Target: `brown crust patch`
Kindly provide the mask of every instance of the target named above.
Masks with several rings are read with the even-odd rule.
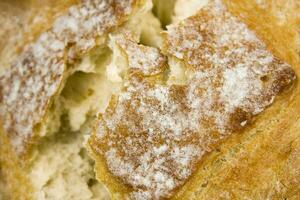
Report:
[[[216,0],[197,14],[176,25],[170,26],[165,36],[165,53],[183,60],[190,74],[186,85],[181,86],[175,85],[168,86],[149,82],[142,78],[130,80],[123,92],[112,100],[105,113],[101,115],[95,131],[89,142],[95,153],[105,158],[107,166],[111,173],[133,188],[133,192],[128,195],[133,199],[157,199],[170,197],[173,191],[184,183],[195,170],[198,163],[222,141],[233,133],[239,131],[248,124],[251,119],[273,103],[274,97],[295,80],[295,73],[288,64],[278,59],[269,52],[262,41],[240,21],[229,13],[221,1]]]
[[[94,0],[92,1],[85,1],[80,5],[71,7],[66,14],[61,16],[56,19],[52,28],[43,34],[34,42],[28,45],[23,51],[18,59],[4,75],[0,79],[0,84],[3,88],[1,97],[3,102],[0,107],[0,116],[3,122],[5,131],[11,139],[12,145],[19,154],[26,150],[25,146],[36,133],[34,133],[34,126],[42,121],[53,96],[57,93],[64,79],[65,69],[65,63],[93,48],[96,44],[96,38],[106,33],[124,21],[128,15],[132,12],[135,1],[131,0],[122,1],[118,0],[106,1]]]

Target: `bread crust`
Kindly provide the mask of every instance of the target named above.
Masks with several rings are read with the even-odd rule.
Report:
[[[246,128],[240,135],[236,135],[226,141],[215,151],[205,159],[196,173],[174,197],[174,199],[239,199],[243,198],[256,199],[298,199],[300,195],[298,159],[295,156],[299,150],[299,121],[300,117],[299,112],[299,84],[296,82],[292,91],[289,90],[280,96],[270,108],[256,118],[255,123]],[[261,1],[264,7],[261,7],[253,1],[243,0],[244,1],[234,0],[232,1],[225,1],[230,11],[240,18],[263,39],[273,53],[293,66],[294,71],[299,76],[299,47],[298,42],[299,38],[299,34],[297,30],[299,26],[299,19],[294,15],[299,12],[299,7],[296,6],[297,1],[292,1],[288,3],[285,1]],[[276,13],[285,10],[286,20],[284,23],[279,23]]]
[[[36,192],[29,177],[32,158],[35,156],[30,151],[34,143],[38,141],[39,134],[37,129],[40,124],[45,124],[45,117],[53,100],[61,90],[66,78],[71,74],[66,69],[66,64],[75,63],[85,54],[89,52],[95,45],[99,45],[97,40],[125,22],[131,14],[135,12],[144,2],[132,0],[125,1],[100,1],[96,0],[79,2],[71,0],[63,1],[43,1],[43,5],[41,8],[40,1],[35,1],[25,2],[19,5],[24,12],[11,12],[6,6],[10,8],[16,6],[17,2],[0,2],[1,9],[8,11],[3,19],[7,24],[12,23],[11,26],[5,26],[1,31],[1,35],[10,34],[1,54],[1,60],[0,83],[0,108],[1,112],[0,117],[1,126],[0,135],[0,157],[1,171],[7,181],[7,188],[11,199],[22,199],[27,200],[36,198],[35,194]],[[74,30],[69,26],[58,27],[63,22],[67,23],[73,20],[80,29]],[[19,86],[12,101],[9,100],[13,92],[12,89],[15,85]],[[97,24],[90,24],[92,16],[97,17]],[[81,29],[85,22],[86,24],[92,26],[91,29]],[[13,47],[12,52],[8,55],[4,50]],[[16,17],[16,24],[14,24],[12,15]],[[76,54],[76,58],[72,57],[70,53]],[[21,31],[22,36],[18,37],[19,31]],[[12,62],[12,66],[6,66]],[[11,59],[9,55],[14,55]],[[37,86],[42,88],[37,90]],[[88,12],[92,12],[93,16]]]
[[[277,57],[270,58],[269,52],[261,41],[250,31],[227,11],[220,1],[215,1],[194,16],[170,27],[165,35],[165,46],[163,50],[167,55],[183,60],[191,81],[182,86],[174,85],[168,86],[157,84],[147,83],[143,78],[129,81],[123,92],[117,97],[112,99],[108,108],[104,114],[100,115],[99,122],[93,135],[89,141],[96,164],[97,175],[100,180],[106,182],[107,180],[102,174],[113,173],[119,180],[113,179],[108,182],[109,188],[113,191],[118,191],[119,181],[125,184],[119,192],[111,194],[116,200],[120,195],[124,198],[141,199],[151,199],[170,198],[175,189],[180,194],[181,185],[194,185],[185,182],[196,169],[202,170],[202,162],[213,152],[220,151],[224,138],[237,137],[230,134],[240,132],[246,124],[251,123],[255,116],[272,103],[275,97],[285,89],[295,79],[295,75],[290,66],[282,61]],[[199,121],[202,126],[197,135],[190,129],[193,125],[192,121],[198,123],[197,119],[189,118],[186,128],[183,114],[185,109],[192,113],[190,106],[197,101],[197,97],[188,104],[184,101],[189,98],[186,88],[197,88],[200,100],[208,98],[205,93],[216,90],[216,95],[213,91],[211,96],[220,103],[206,109],[196,108],[203,114]],[[222,97],[222,91],[228,91],[226,80],[227,66],[231,69],[238,70],[241,64],[256,72],[248,77],[237,80],[234,76],[235,72],[231,73],[228,80],[240,85],[242,93],[248,89],[243,88],[244,81],[249,81],[251,92],[247,94],[245,102],[232,105],[238,98],[234,93],[240,88],[234,88],[229,94]],[[183,195],[174,195],[180,199],[219,199],[227,199],[252,197],[239,195],[239,191],[231,195],[230,191],[212,193],[208,192],[196,194],[197,190],[201,184],[196,184],[193,190],[187,189]],[[188,164],[184,167],[176,162],[181,159],[172,155],[174,146],[180,148],[191,148],[184,156]],[[256,93],[256,81],[263,82],[263,89]],[[221,108],[221,116],[205,114]],[[202,74],[197,77],[192,75],[204,72],[212,72],[211,76]],[[171,127],[162,125],[167,115],[168,125],[172,123]],[[220,117],[221,124],[210,122]],[[180,175],[180,170],[187,172],[187,176]],[[232,54],[225,52],[236,49],[239,50]],[[148,117],[149,113],[153,113],[155,119]],[[248,49],[242,52],[237,52],[244,48]],[[206,108],[205,100],[201,105]],[[227,113],[231,108],[235,111]],[[151,118],[151,123],[145,123]],[[203,86],[204,93],[200,93]],[[156,179],[158,173],[160,180]],[[255,69],[262,70],[258,73]],[[178,120],[180,125],[175,124]],[[204,124],[208,125],[206,130]],[[220,90],[221,95],[217,96]],[[183,132],[184,137],[180,137]],[[180,139],[176,139],[177,134]]]
[[[84,54],[95,46],[97,38],[107,33],[122,23],[133,11],[139,1],[96,1],[84,1],[79,5],[71,7],[66,14],[58,17],[51,28],[39,36],[36,40],[25,47],[19,57],[11,67],[0,78],[1,92],[1,100],[0,105],[1,117],[4,127],[5,132],[9,133],[10,140],[15,150],[19,154],[25,154],[38,135],[40,124],[44,122],[47,110],[51,104],[53,97],[60,92],[66,78],[69,74],[66,65],[74,63],[79,56]],[[97,18],[96,23],[93,19],[93,16]]]
[[[234,130],[238,129],[239,134],[232,135],[222,142],[215,144],[207,154],[198,162],[194,172],[183,185],[176,188],[169,194],[165,196],[174,199],[239,199],[247,198],[252,199],[298,199],[300,195],[300,162],[299,158],[300,150],[300,88],[297,81],[289,88],[285,88],[289,80],[293,80],[293,72],[285,69],[275,76],[275,86],[283,86],[278,88],[272,88],[276,91],[270,97],[284,90],[276,99],[273,105],[257,116],[242,131],[240,126],[246,115],[239,115],[233,119],[237,125],[229,128]],[[264,42],[281,65],[281,59],[291,65],[297,76],[300,72],[299,45],[300,38],[299,33],[300,18],[294,14],[299,12],[300,6],[296,0],[289,1],[288,6],[286,1],[274,0],[270,1],[266,0],[260,5],[251,0],[223,0],[230,12],[244,22]],[[0,158],[1,168],[7,179],[13,199],[34,199],[30,195],[33,189],[27,177],[28,166],[24,163],[20,165],[20,154],[16,154],[11,143],[12,138],[8,137],[7,131],[0,131]],[[135,52],[140,46],[145,54],[149,56],[155,52],[160,55],[149,63],[155,63],[151,68],[131,65],[130,75],[131,79],[145,82],[150,85],[165,82],[163,73],[166,68],[165,56],[158,50],[136,44],[133,40],[127,41],[121,40],[119,46],[128,59],[135,56]],[[108,187],[112,199],[126,199],[135,189],[125,181],[112,174],[108,167],[106,158],[99,153],[101,150],[99,137],[95,134],[90,137],[88,148],[96,163],[95,169],[96,177]],[[40,34],[51,29],[54,19],[48,18],[45,26],[37,27],[33,25],[27,39],[23,39],[16,52],[26,52],[25,43],[34,44]],[[3,96],[8,90],[3,88],[4,84],[0,84],[0,102],[6,101]],[[286,17],[278,19],[276,13],[283,10]],[[166,47],[163,54],[173,54]],[[63,62],[68,62],[67,58],[62,56]],[[111,106],[115,106],[116,102],[112,99]],[[42,114],[38,121],[43,123]],[[192,69],[196,67],[186,64]],[[12,41],[12,47],[16,42]],[[62,7],[59,11],[64,12]],[[180,99],[179,94],[175,97]],[[29,143],[33,140],[29,139]]]

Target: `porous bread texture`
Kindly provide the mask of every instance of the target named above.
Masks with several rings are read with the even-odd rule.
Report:
[[[29,103],[23,102],[24,106],[13,113],[11,109],[16,106],[6,106],[4,105],[14,103],[19,106],[17,98],[18,100],[22,92],[27,97],[35,93],[37,91],[25,90],[32,86],[27,86],[23,92],[22,83],[23,80],[16,80],[14,86],[14,92],[7,95],[8,88],[4,87],[2,88],[5,102],[2,108],[5,114],[3,117],[6,130],[10,129],[12,140],[18,151],[20,154],[24,149],[26,153],[27,144],[36,136],[41,137],[56,131],[59,124],[59,115],[50,113],[47,112],[47,108],[52,104],[52,109],[58,109],[55,113],[59,113],[60,102],[56,102],[57,98],[51,99],[55,95],[60,92],[67,77],[74,73],[78,69],[71,67],[66,68],[61,60],[59,65],[54,64],[53,67],[59,67],[55,71],[56,75],[51,76],[52,82],[45,85],[50,86],[44,90],[48,90],[45,95],[39,95],[31,98],[33,102]],[[56,21],[52,30],[43,34],[32,47],[25,51],[29,55],[24,55],[21,59],[26,60],[30,55],[31,50],[38,50],[31,53],[35,56],[32,61],[37,61],[40,59],[48,59],[47,63],[52,63],[52,61],[62,59],[63,54],[62,50],[63,44],[59,39],[55,39],[51,31],[59,33],[59,31],[67,32],[70,31],[77,32],[71,25],[74,20],[77,22],[72,26],[87,26],[87,24],[84,20],[80,20],[82,16],[72,16],[72,14],[77,12],[78,8],[74,7],[70,10],[70,14],[59,17]],[[159,37],[158,33],[160,25],[158,21],[151,15],[149,11],[152,5],[150,1],[141,1],[138,10],[127,24],[122,29],[132,29],[134,34],[138,37],[142,34],[145,35],[144,30],[151,31],[153,34],[153,38],[142,37],[150,44],[159,45],[159,40],[155,41],[154,39]],[[88,33],[81,34],[79,30],[78,35],[74,38],[72,34],[68,33],[69,36],[58,36],[67,43],[74,40],[76,45],[70,49],[68,54],[69,58],[68,62],[73,62],[71,57],[76,55],[76,50],[78,54],[92,48],[95,45],[91,37],[89,42],[86,38],[82,39],[81,37],[90,37]],[[111,28],[119,23],[115,18],[123,15],[125,13],[110,13],[110,10],[105,8],[104,14],[98,13],[101,20],[105,20],[108,14],[113,15],[110,18],[112,24],[109,22],[95,32],[107,31],[105,30]],[[4,74],[1,80],[9,82],[10,78],[7,76],[18,77],[18,71]],[[135,9],[129,7],[122,11],[122,6],[127,7],[131,2],[129,3],[118,3],[120,10],[117,12],[129,12],[130,9]],[[98,36],[97,41],[97,45],[101,45],[106,39],[102,36]],[[27,114],[25,113],[33,115],[27,123],[25,117],[19,117]],[[97,8],[93,8],[88,2],[82,7],[85,8],[98,10]],[[35,104],[34,99],[43,103],[38,110]],[[21,68],[24,63],[25,67],[31,63],[25,63],[31,59],[29,59],[27,61],[12,69]],[[14,126],[8,123],[10,121],[15,121],[16,119],[18,126]],[[67,26],[64,27],[59,24],[68,22]],[[25,84],[32,84],[30,83],[36,79],[31,79]],[[40,84],[36,84],[36,89],[41,89]],[[48,40],[53,40],[49,48]],[[46,81],[50,78],[50,74],[49,77],[44,77]],[[35,55],[35,52],[38,52],[42,55]],[[54,103],[59,105],[54,105],[50,102],[54,100]],[[90,32],[95,33],[94,27]],[[36,72],[35,76],[39,77],[38,72]],[[34,62],[30,64],[40,65]],[[36,112],[30,112],[30,110],[36,110]],[[35,131],[35,134],[31,135],[29,134]],[[154,26],[148,28],[149,24]],[[53,58],[50,55],[52,50]],[[103,6],[108,6],[106,2]],[[45,70],[40,73],[44,74]],[[38,77],[36,81],[40,81]],[[30,138],[28,142],[26,138]],[[123,19],[116,19],[121,21]],[[42,96],[46,98],[43,100]],[[25,123],[27,125],[20,125]],[[80,123],[76,125],[79,127]],[[23,134],[19,135],[22,131]],[[82,15],[85,15],[84,11]],[[84,121],[83,117],[81,121]]]
[[[75,197],[81,199],[108,199],[107,192],[101,184],[94,179],[93,166],[92,162],[84,152],[83,158],[81,153],[86,151],[83,146],[83,133],[82,126],[86,126],[87,120],[91,120],[97,113],[105,111],[112,94],[117,94],[121,87],[123,80],[120,76],[122,71],[121,67],[125,66],[125,62],[122,64],[121,53],[115,45],[114,41],[117,34],[116,32],[109,37],[111,51],[106,47],[100,47],[87,54],[77,68],[79,70],[69,77],[61,95],[54,105],[64,110],[54,110],[50,112],[52,116],[56,116],[55,120],[50,120],[48,125],[51,125],[50,130],[55,130],[54,135],[44,141],[39,145],[42,149],[35,153],[38,155],[33,159],[29,177],[32,182],[36,192],[36,199],[74,199]],[[58,127],[71,126],[65,139],[60,138],[61,132]],[[61,116],[64,112],[68,116],[66,124],[61,124]],[[135,35],[139,37],[140,32],[145,31],[146,26],[142,26],[143,30],[135,29],[137,31]],[[125,26],[129,31],[132,27],[133,22],[128,22]],[[88,185],[91,180],[94,185],[90,186]],[[67,140],[66,144],[59,140]],[[47,132],[47,138],[51,133]],[[90,132],[85,131],[85,135]],[[140,20],[138,17],[134,20]],[[143,23],[147,22],[143,19]]]
[[[92,200],[107,199],[107,193],[105,189],[95,178],[93,170],[93,161],[88,156],[83,146],[84,134],[73,132],[62,133],[64,132],[58,132],[56,138],[52,138],[48,141],[43,143],[38,151],[39,151],[38,155],[34,158],[34,162],[30,168],[29,176],[35,191],[34,197],[39,200],[53,199],[58,200],[78,199],[85,200]]]
[[[117,94],[122,86],[123,78],[120,77],[124,63],[120,62],[121,54],[114,45],[114,39],[118,32],[129,30],[138,40],[143,31],[147,32],[148,27],[143,25],[157,20],[147,13],[151,7],[149,4],[129,21],[119,30],[109,36],[108,41],[109,45],[100,46],[93,50],[82,59],[82,62],[75,67],[77,70],[68,79],[62,92],[53,105],[53,110],[49,111],[49,116],[56,116],[49,121],[46,133],[46,139],[42,141],[37,150],[31,162],[30,173],[29,177],[32,182],[35,189],[35,195],[36,199],[72,199],[77,198],[85,200],[92,199],[108,199],[107,192],[102,184],[94,180],[93,163],[87,156],[83,147],[83,136],[90,132],[82,130],[85,128],[98,112],[103,112],[107,106],[112,94]],[[60,136],[64,134],[58,127],[70,127],[65,138],[68,142],[62,142]],[[63,114],[68,116],[65,123],[61,124]],[[139,28],[132,29],[140,24]],[[93,185],[89,186],[91,180]],[[146,14],[149,18],[144,18]],[[150,27],[151,31],[155,27]],[[157,31],[161,31],[157,26]],[[51,135],[50,130],[54,130]]]
[[[118,91],[118,85],[107,80],[106,71],[106,64],[111,59],[110,52],[107,48],[101,47],[85,56],[77,68],[79,70],[69,77],[60,97],[54,105],[63,110],[49,112],[53,115],[59,116],[54,120],[50,121],[53,129],[53,127],[70,127],[67,134],[68,142],[64,145],[59,139],[53,140],[57,137],[62,134],[59,130],[51,137],[53,141],[43,141],[40,146],[45,150],[39,151],[37,157],[32,161],[33,165],[31,169],[32,172],[30,177],[37,192],[37,199],[43,198],[62,199],[74,199],[74,196],[81,199],[91,199],[97,197],[93,197],[92,189],[88,185],[89,180],[92,176],[93,172],[92,162],[86,156],[83,158],[80,154],[85,151],[83,148],[83,134],[82,126],[87,122],[87,118],[93,116],[98,112],[104,109],[111,94]],[[101,195],[105,193],[101,191],[103,187],[92,186],[95,190],[100,192],[98,198],[102,199]],[[66,114],[67,118],[65,124],[60,125],[62,118],[62,114]],[[65,170],[69,176],[63,176]],[[48,131],[47,135],[49,138],[50,134]],[[44,169],[50,169],[45,172]],[[78,185],[77,189],[74,185]],[[77,138],[74,141],[73,137]],[[49,181],[53,184],[48,184]],[[57,122],[58,124],[52,123]]]
[[[76,72],[68,78],[66,85],[56,102],[55,106],[60,106],[58,110],[51,111],[51,116],[57,116],[55,120],[52,119],[48,125],[51,125],[50,130],[57,130],[51,134],[46,131],[46,137],[40,143],[35,151],[31,162],[29,178],[35,189],[35,199],[72,199],[77,198],[85,200],[94,199],[107,199],[107,193],[104,186],[94,179],[93,162],[87,155],[83,146],[84,136],[88,134],[88,131],[84,131],[85,124],[94,117],[97,112],[104,110],[112,93],[119,90],[120,83],[113,83],[108,80],[106,70],[106,65],[101,65],[106,63],[105,56],[110,61],[110,51],[105,48],[101,53],[101,49],[96,50],[96,55],[91,54],[87,55],[79,65],[80,71]],[[100,63],[97,63],[97,59],[100,59]],[[68,127],[68,129],[64,131]]]
[[[96,113],[104,111],[112,94],[118,92],[122,81],[115,81],[111,74],[108,73],[111,67],[120,66],[117,54],[122,52],[115,52],[114,47],[109,48],[109,43],[116,33],[130,31],[133,36],[138,40],[145,40],[147,44],[155,46],[162,45],[156,38],[159,37],[160,27],[160,23],[150,12],[152,6],[151,1],[139,1],[140,3],[138,8],[128,21],[112,33],[111,37],[102,37],[95,48],[83,55],[80,62],[76,62],[69,66],[68,78],[61,91],[60,95],[56,95],[51,106],[47,112],[46,120],[39,126],[39,133],[42,137],[31,151],[31,154],[25,162],[26,167],[22,168],[27,174],[28,184],[32,186],[34,191],[31,198],[36,199],[91,199],[103,199],[107,198],[104,186],[94,180],[93,163],[87,156],[83,147],[84,135],[89,133],[84,129],[95,117]],[[148,38],[147,32],[153,33],[153,38]],[[21,198],[18,193],[15,193],[16,199]],[[114,74],[119,75],[117,70]],[[13,187],[18,187],[14,183]]]
[[[77,131],[86,120],[87,115],[95,116],[97,113],[102,112],[107,105],[111,95],[118,92],[121,85],[122,80],[115,77],[118,72],[118,67],[124,66],[120,62],[118,53],[113,53],[116,49],[112,47],[111,49],[108,47],[111,40],[110,37],[102,38],[104,44],[98,45],[86,55],[84,55],[81,62],[72,67],[72,71],[60,98],[54,102],[52,109],[59,109],[49,113],[47,118],[49,122],[43,125],[47,126],[46,131],[47,134],[51,134],[52,130],[58,130],[54,127],[59,127],[60,116],[62,115],[62,109],[66,109],[68,113],[70,125],[73,131]],[[130,30],[131,34],[139,40],[145,32],[151,31],[153,33],[153,37],[159,37],[160,25],[156,18],[150,14],[150,12],[152,5],[150,1],[145,1],[143,5],[138,10],[126,23],[111,35],[121,32],[125,32]],[[162,45],[156,41],[156,44],[149,39],[147,41],[153,45]],[[149,24],[154,24],[154,26],[146,26]]]
[[[132,0],[120,1],[116,0],[108,1],[95,0],[91,1],[84,1],[80,4],[71,7],[66,14],[58,17],[49,30],[41,34],[36,40],[25,47],[19,57],[9,69],[0,77],[1,89],[1,96],[0,113],[5,132],[9,132],[9,136],[12,144],[19,155],[26,154],[34,139],[39,137],[40,127],[43,123],[49,107],[53,100],[54,96],[60,92],[67,77],[73,71],[68,68],[68,65],[75,63],[78,57],[81,56],[103,41],[101,38],[124,22],[128,17],[134,13],[138,6],[142,6],[143,1],[136,1]]]
[[[262,198],[280,198],[284,197],[297,199],[300,195],[299,183],[300,169],[298,171],[299,161],[299,141],[296,139],[299,135],[299,122],[300,104],[299,95],[292,99],[288,96],[275,103],[274,108],[271,112],[267,112],[257,127],[253,127],[253,129],[259,129],[260,135],[247,130],[246,137],[250,134],[254,135],[253,138],[242,138],[243,144],[239,140],[228,142],[212,153],[201,167],[206,168],[198,173],[175,195],[174,199],[232,199],[251,198],[255,199]],[[84,82],[87,80],[94,79],[88,85],[97,83],[99,74],[92,72],[94,68],[90,61],[90,57],[88,54],[80,67],[85,73],[81,72],[76,72],[67,84],[77,87],[77,81]],[[70,149],[67,147],[76,146],[81,148],[80,139],[82,142],[82,136],[78,136],[71,144],[67,145],[60,143],[46,142],[45,146],[54,144],[56,148],[63,150],[71,157],[77,157],[72,161],[77,164],[82,163],[84,166],[82,156],[78,156],[78,151],[74,149]],[[76,167],[71,167],[67,169],[64,165],[62,168],[52,172],[46,177],[41,170],[41,175],[36,175],[54,182],[68,182],[69,178],[53,177],[54,174],[71,169],[76,171],[77,183],[83,183],[82,188],[86,188],[86,178],[89,176],[81,176],[81,169],[75,170]],[[115,187],[110,187],[113,198],[117,197],[122,198],[122,192],[127,192],[123,185],[106,171],[100,169],[99,164],[96,168],[100,180],[103,180],[103,176],[111,180],[104,180],[105,184],[115,181]],[[182,73],[175,73],[176,69],[184,69],[184,66],[176,59],[169,61],[171,67],[178,64],[180,66],[172,70],[175,83],[186,84],[186,76],[181,77]],[[91,108],[89,103],[81,107],[71,101],[65,105],[75,105],[69,107],[70,115],[75,116],[70,113],[85,113]],[[290,48],[284,45],[289,44],[282,38],[287,38],[291,39],[287,33],[286,37],[277,37],[280,45],[274,45],[273,48],[285,51]],[[81,124],[86,115],[82,114],[78,118],[68,119],[74,131],[78,129],[78,124]],[[281,57],[298,67],[300,62],[293,60],[297,56],[290,51]],[[55,154],[49,148],[45,150],[45,157],[40,154],[35,159],[49,161],[46,157],[50,155],[59,160],[62,159]],[[53,196],[55,187],[50,184],[45,187],[38,183],[36,188],[43,188],[48,194],[48,196]],[[78,191],[67,190],[72,183],[68,183],[66,187],[58,188],[72,193],[58,193],[63,197],[71,196]],[[90,196],[93,189],[88,188],[81,196]],[[43,168],[44,164],[38,161],[37,168]],[[279,161],[278,157],[286,157],[289,159]],[[271,125],[269,131],[260,131]],[[286,30],[278,28],[284,36]],[[250,178],[255,176],[259,181],[256,182]],[[274,119],[271,124],[264,123],[271,119]],[[52,166],[55,168],[60,164],[55,162]],[[280,163],[277,165],[267,165],[267,163]],[[87,167],[88,174],[92,172],[90,167]],[[277,131],[288,128],[287,135],[285,131]],[[273,33],[270,29],[266,35]],[[280,123],[285,125],[276,124],[277,119]],[[155,46],[159,46],[158,44],[151,42]],[[42,192],[37,195],[46,195]],[[263,25],[257,24],[257,28]],[[175,84],[170,80],[170,84]],[[274,152],[274,148],[279,150]],[[266,163],[261,161],[266,159]],[[280,169],[277,171],[272,168]],[[102,164],[106,162],[103,159]],[[281,163],[284,166],[280,168]],[[248,2],[244,0],[240,2]],[[268,43],[272,44],[272,40]],[[299,94],[299,90],[295,92]],[[284,113],[280,112],[284,109]],[[277,116],[275,120],[273,116]],[[289,115],[293,116],[291,119]]]

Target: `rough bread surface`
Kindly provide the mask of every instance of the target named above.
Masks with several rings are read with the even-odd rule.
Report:
[[[65,200],[77,199],[84,200],[99,200],[105,199],[105,189],[101,184],[94,179],[93,167],[92,162],[85,151],[82,143],[83,139],[81,135],[73,132],[68,134],[70,135],[65,138],[62,137],[45,143],[40,150],[31,168],[29,176],[35,189],[34,197],[38,200],[48,200],[46,199]],[[62,135],[65,133],[58,133]]]
[[[165,85],[159,83],[159,77],[154,83],[139,73],[132,74],[125,84],[124,91],[112,99],[105,113],[100,115],[96,131],[89,141],[92,148],[98,155],[104,157],[108,168],[112,173],[134,189],[130,194],[129,199],[159,199],[171,196],[173,191],[187,180],[196,168],[196,164],[221,141],[233,133],[242,129],[250,122],[253,116],[258,114],[273,102],[276,95],[280,92],[295,79],[295,75],[291,67],[271,54],[266,47],[247,26],[229,13],[221,1],[215,0],[195,15],[175,25],[170,26],[165,34],[165,44],[164,51],[170,57],[182,60],[186,67],[187,83],[183,85]],[[135,53],[127,53],[128,63],[136,63],[144,65],[143,69],[154,66],[146,66],[155,56],[158,61],[157,52],[143,54],[136,44]]]
[[[124,51],[128,61],[128,66],[131,71],[131,73],[140,73],[146,76],[156,75],[161,73],[164,70],[166,59],[159,51],[159,50],[155,48],[149,47],[143,45],[139,45],[128,36],[127,36],[120,34],[115,39],[116,44],[120,46],[120,48]]]
[[[53,96],[59,89],[63,81],[67,62],[72,63],[77,56],[84,53],[96,45],[96,36],[101,36],[109,30],[121,23],[125,16],[129,15],[132,10],[134,0],[91,0],[89,1],[83,1],[81,5],[71,7],[66,15],[61,16],[56,19],[52,28],[48,31],[44,33],[33,43],[28,45],[14,64],[0,78],[0,116],[3,122],[4,129],[9,135],[11,142],[17,153],[21,153],[26,149],[26,145],[34,135],[36,125],[41,122],[45,114]]]

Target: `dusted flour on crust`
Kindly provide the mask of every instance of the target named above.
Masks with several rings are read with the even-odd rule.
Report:
[[[127,16],[133,11],[134,0],[85,0],[79,5],[71,7],[66,15],[61,16],[56,19],[52,28],[43,34],[33,43],[28,45],[17,60],[5,74],[0,79],[0,115],[5,130],[9,135],[12,145],[18,153],[22,153],[25,149],[26,143],[30,142],[31,138],[35,136],[34,131],[37,124],[41,122],[51,102],[51,98],[58,91],[63,81],[67,62],[71,62],[79,55],[83,54],[96,45],[96,37],[104,34],[124,21]]]
[[[158,49],[142,45],[138,45],[132,38],[133,37],[128,34],[123,33],[115,37],[115,41],[124,52],[127,58],[130,71],[131,75],[133,73],[140,73],[146,76],[156,75],[164,71],[164,69],[166,65],[166,57],[161,54]]]
[[[170,197],[175,189],[185,183],[196,168],[197,163],[221,141],[231,134],[240,130],[251,120],[253,116],[258,114],[273,102],[275,96],[279,93],[295,79],[295,74],[289,65],[272,55],[265,46],[248,27],[229,13],[221,2],[217,0],[210,4],[195,15],[175,25],[170,26],[165,34],[165,46],[164,51],[170,56],[182,60],[186,66],[188,78],[186,85],[161,85],[157,77],[157,83],[150,82],[142,75],[138,73],[131,76],[125,85],[124,91],[112,99],[105,113],[100,115],[96,129],[89,142],[96,155],[103,156],[111,173],[133,188],[133,192],[129,194],[129,199],[158,199]],[[140,49],[136,44],[134,49],[124,46],[125,52],[129,51],[132,56],[128,56],[128,63],[135,63],[139,68],[146,69],[156,53],[148,53],[140,57]]]

